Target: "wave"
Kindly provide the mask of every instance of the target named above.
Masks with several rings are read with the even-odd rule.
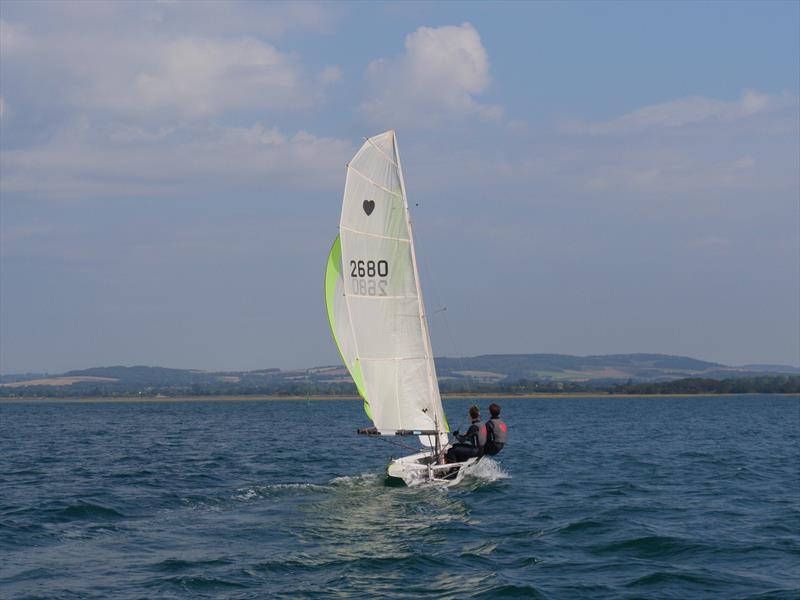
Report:
[[[207,569],[218,566],[224,566],[232,564],[231,560],[224,559],[208,560],[197,560],[193,561],[175,558],[168,558],[152,565],[152,568],[157,571],[170,572],[178,572],[196,568]]]
[[[563,526],[557,528],[553,531],[563,534],[583,533],[589,531],[595,534],[605,532],[611,530],[612,528],[611,524],[590,518],[583,518],[569,523]]]
[[[460,557],[483,557],[494,553],[498,546],[497,544],[491,543],[484,543],[465,548],[459,554]]]
[[[484,592],[479,593],[473,597],[477,599],[513,598],[536,599],[549,597],[532,586],[528,585],[520,585],[508,584],[506,585],[496,586]]]
[[[0,580],[0,584],[8,584],[26,581],[40,581],[52,576],[53,572],[51,569],[40,567],[33,567],[35,568],[25,569],[19,572],[3,576]]]
[[[648,586],[683,583],[688,584],[694,584],[706,586],[720,585],[720,581],[710,577],[688,572],[675,572],[657,571],[630,581],[625,587],[633,587]]]
[[[213,577],[201,576],[174,576],[170,577],[161,578],[145,583],[146,587],[162,587],[167,586],[174,587],[178,587],[188,592],[221,591],[227,589],[237,589],[249,587],[242,583]]]
[[[56,511],[56,515],[62,520],[82,520],[105,519],[121,519],[126,518],[126,515],[110,507],[88,502],[80,501],[77,503],[66,507],[60,510]]]
[[[596,554],[616,554],[620,552],[628,552],[642,558],[660,558],[673,557],[680,554],[707,550],[708,546],[679,538],[667,536],[646,536],[637,538],[614,542],[592,548]]]
[[[339,552],[335,550],[322,553],[306,552],[300,552],[278,559],[266,560],[250,566],[247,570],[258,572],[280,573],[285,572],[290,573],[323,571],[334,568],[338,569],[366,569],[370,570],[382,567],[392,569],[398,569],[409,570],[415,567],[423,566],[428,567],[433,565],[437,562],[426,556],[416,555],[406,552],[389,552],[382,555],[372,553],[368,556],[353,554],[346,549]]]

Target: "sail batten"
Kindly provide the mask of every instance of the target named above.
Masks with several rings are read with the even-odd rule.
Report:
[[[375,148],[390,164],[399,169],[399,166],[397,162],[391,158],[381,149],[373,142],[371,138],[366,138],[365,141]]]
[[[348,170],[358,175],[366,181],[379,188],[389,193],[402,198],[402,194],[400,194],[382,186],[382,185],[374,181],[368,176],[362,173],[350,165],[348,165]]]
[[[395,237],[377,234],[363,232],[344,226],[340,226],[340,229],[343,229],[358,235],[362,235],[366,236],[379,238],[393,240],[406,243],[410,243],[409,239]]]
[[[409,210],[394,130],[367,139],[348,165],[340,224],[337,256],[332,249],[326,280],[326,299],[332,332],[343,360],[365,401],[365,406],[376,427],[383,430],[448,430],[441,403],[420,285]]]

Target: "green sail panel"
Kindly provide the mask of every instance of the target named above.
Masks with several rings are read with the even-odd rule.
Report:
[[[337,346],[338,351],[356,386],[359,394],[364,400],[364,407],[368,417],[372,418],[371,412],[366,393],[360,363],[356,355],[356,348],[343,289],[344,281],[342,273],[341,250],[340,236],[337,236],[331,248],[328,258],[325,277],[325,294],[327,314],[332,336]]]

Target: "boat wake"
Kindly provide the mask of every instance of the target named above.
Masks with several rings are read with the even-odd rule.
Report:
[[[386,478],[384,473],[366,472],[358,475],[333,477],[327,484],[303,483],[281,483],[277,484],[248,486],[237,489],[232,498],[237,501],[246,501],[286,494],[332,492],[336,490],[366,488],[384,487]],[[500,464],[488,457],[484,457],[476,464],[468,468],[465,472],[465,483],[468,478],[473,487],[502,480],[511,478],[510,474],[502,468]],[[408,486],[417,489],[427,487],[427,479],[423,477],[419,481]],[[445,489],[437,484],[431,487]],[[453,488],[462,487],[457,485]]]
[[[510,474],[502,468],[500,464],[494,460],[488,457],[484,457],[474,465],[468,468],[465,473],[465,477],[471,477],[472,479],[490,483],[497,481],[511,478]]]
[[[246,501],[258,498],[263,498],[286,494],[308,492],[316,492],[325,491],[325,486],[309,483],[279,483],[281,484],[262,485],[250,486],[239,488],[233,496],[233,499],[239,501]]]
[[[408,476],[406,482],[406,487],[418,489],[422,488],[451,489],[463,489],[464,485],[474,488],[487,484],[506,479],[510,479],[511,475],[506,471],[502,467],[499,463],[488,457],[485,457],[476,463],[470,466],[464,467],[464,480],[461,482],[455,482],[452,486],[442,485],[441,482],[431,482],[424,473],[420,473],[417,477],[412,476]]]
[[[383,480],[383,476],[373,472],[367,472],[359,475],[349,476],[342,476],[333,478],[329,483],[329,485],[337,487],[350,487],[373,486],[381,484]]]

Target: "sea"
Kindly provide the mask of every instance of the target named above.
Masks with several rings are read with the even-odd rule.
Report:
[[[120,402],[40,401],[0,403],[0,597],[5,599],[278,598],[800,598],[800,397],[763,395],[703,397],[572,397],[499,399],[510,434],[508,446],[497,457],[484,459],[456,488],[386,486],[385,469],[390,457],[403,455],[410,440],[363,438],[355,429],[369,424],[359,401],[296,400]],[[465,426],[468,407],[476,401],[486,414],[487,399],[454,399],[444,401],[451,427]]]

